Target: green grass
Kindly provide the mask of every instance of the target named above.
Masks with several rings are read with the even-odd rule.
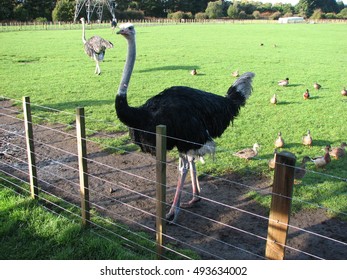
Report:
[[[43,194],[39,202],[31,199],[23,189],[27,190],[28,186],[24,184],[18,186],[19,183],[8,179],[4,180],[0,179],[0,260],[17,260],[22,259],[43,260],[77,260],[81,259],[98,260],[110,259],[117,260],[132,260],[155,259],[156,248],[153,242],[153,238],[142,232],[136,232],[127,229],[123,224],[120,228],[106,219],[102,218],[92,211],[92,226],[86,229],[81,226],[75,207]],[[188,250],[179,250],[179,252],[191,258],[198,259],[197,255]],[[167,251],[165,256],[170,259],[177,259],[181,257],[177,254]],[[56,213],[48,211],[41,206],[45,206]],[[128,240],[121,239],[117,235],[125,236]],[[15,192],[22,192],[23,195],[18,196]],[[171,247],[169,243],[165,245]]]
[[[347,128],[345,121],[347,99],[341,96],[340,91],[347,83],[346,78],[347,46],[347,24],[304,24],[290,25],[268,24],[189,24],[181,25],[137,27],[137,59],[129,90],[129,103],[134,106],[142,104],[146,99],[172,85],[186,85],[223,95],[234,80],[230,74],[234,70],[255,72],[254,91],[246,106],[230,128],[217,140],[218,150],[215,161],[210,161],[199,167],[199,171],[220,175],[230,172],[238,172],[247,176],[259,174],[272,177],[267,165],[267,160],[272,157],[274,147],[273,142],[280,130],[286,142],[285,149],[295,154],[299,162],[306,155],[313,156],[322,155],[322,148],[329,143],[334,147],[347,140]],[[0,33],[0,77],[1,81],[0,95],[19,100],[25,95],[30,96],[32,103],[68,112],[72,114],[53,113],[40,107],[33,107],[33,115],[47,119],[51,122],[73,123],[76,106],[84,106],[88,117],[87,128],[91,131],[124,132],[127,128],[115,117],[114,98],[122,72],[126,51],[126,41],[118,35],[113,35],[109,29],[87,30],[87,37],[97,34],[113,42],[116,47],[106,52],[106,60],[101,64],[102,76],[94,76],[94,63],[83,52],[80,30],[54,31],[28,31]],[[308,168],[319,173],[309,173],[295,189],[296,198],[347,213],[346,190],[347,183],[333,177],[347,178],[347,157],[339,161],[335,160],[324,170],[316,170],[312,164],[308,164]],[[261,144],[260,159],[246,162],[233,156],[233,152],[245,147],[251,147],[255,141]],[[301,146],[301,137],[309,128],[315,141],[311,149]],[[127,145],[127,136],[119,139],[106,141],[107,145]],[[290,86],[284,88],[277,86],[277,80],[290,78]],[[313,98],[304,102],[301,96],[308,87]],[[274,93],[278,94],[279,105],[272,106],[269,101]],[[324,87],[318,92],[314,91],[312,84],[317,81]],[[189,73],[195,67],[199,75],[192,77]],[[98,122],[92,119],[103,120]]]

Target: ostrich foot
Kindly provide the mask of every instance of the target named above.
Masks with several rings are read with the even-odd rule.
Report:
[[[166,216],[166,224],[170,225],[174,225],[176,221],[177,217],[178,216],[174,213],[176,212],[169,212]]]
[[[194,207],[195,204],[202,200],[201,199],[199,196],[194,196],[196,197],[193,197],[190,201],[185,203],[181,203],[181,207],[184,208],[190,208]]]
[[[169,223],[170,224],[174,219],[175,215],[176,214],[172,213],[169,212],[166,216],[167,223]]]
[[[178,215],[180,211],[180,208],[175,206],[171,208],[169,212],[168,212],[166,216],[166,220],[167,224],[171,225],[175,224],[179,215]]]

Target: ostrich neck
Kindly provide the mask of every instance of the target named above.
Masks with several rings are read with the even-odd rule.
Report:
[[[134,37],[127,40],[128,42],[128,48],[126,61],[123,72],[120,84],[119,85],[118,91],[118,95],[122,96],[126,96],[131,76],[135,62],[136,56],[136,46],[135,39]]]
[[[82,40],[84,44],[86,43],[85,30],[85,23],[86,22],[82,21]]]

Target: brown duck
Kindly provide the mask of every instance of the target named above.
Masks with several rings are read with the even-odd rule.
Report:
[[[243,158],[248,160],[254,158],[256,155],[257,157],[259,146],[260,148],[259,144],[255,143],[252,148],[247,148],[239,151],[234,154],[236,156],[240,158]]]
[[[308,89],[306,89],[305,94],[304,92],[303,97],[305,100],[310,98],[310,94]]]
[[[316,90],[319,90],[321,87],[321,85],[316,82],[315,82],[313,86]]]
[[[273,158],[272,158],[268,161],[268,165],[270,169],[274,169],[275,167],[275,160],[277,152],[277,149],[274,150],[274,154]]]
[[[302,141],[303,145],[308,146],[312,146],[313,139],[312,138],[310,132],[310,130],[308,130],[307,133],[308,134],[302,137]]]
[[[306,162],[310,161],[310,158],[307,156],[305,156],[302,160],[301,165],[300,163],[300,167],[296,167],[295,170],[294,177],[296,180],[300,180],[305,176],[306,172]]]
[[[270,100],[270,103],[276,105],[278,100],[277,101],[277,97],[275,93]]]
[[[325,148],[325,152],[324,156],[316,157],[315,158],[311,158],[311,161],[314,162],[315,166],[319,168],[323,168],[328,164],[331,162],[331,158],[329,153],[330,149],[330,145],[327,145]]]
[[[286,78],[286,79],[278,81],[278,85],[283,86],[287,86],[289,83],[289,78]]]
[[[235,71],[233,71],[232,74],[233,77],[239,77],[239,71],[237,70]]]
[[[347,146],[346,142],[342,142],[340,146],[341,147],[333,147],[330,152],[329,155],[335,158],[338,159],[346,155],[345,147],[347,147]]]
[[[278,132],[278,136],[274,143],[276,148],[280,148],[284,147],[284,140],[281,134],[281,132]]]

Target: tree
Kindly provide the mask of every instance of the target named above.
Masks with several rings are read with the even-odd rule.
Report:
[[[180,11],[186,12],[190,12],[193,14],[199,13],[200,12],[204,12],[210,0],[161,0],[161,2],[164,2],[165,9],[169,11],[170,13]]]
[[[198,12],[200,13],[196,13],[195,15],[195,19],[198,20],[203,20],[208,19],[208,15],[207,17],[206,13]]]
[[[223,11],[223,1],[219,0],[221,1],[209,2],[205,11],[209,18],[213,19],[220,18],[224,16]]]
[[[0,20],[4,20],[9,19],[13,16],[13,12],[14,4],[12,0],[0,0]]]
[[[282,15],[280,11],[276,11],[276,12],[272,14],[269,18],[272,20],[278,20],[281,16]]]
[[[337,5],[339,9],[340,13],[345,7],[344,3],[340,0],[341,1],[337,1]]]
[[[255,19],[260,19],[261,17],[261,15],[259,11],[257,10],[252,13],[252,14]]]
[[[324,15],[324,14],[321,9],[316,9],[311,16],[310,19],[322,19]]]
[[[227,13],[229,17],[234,19],[238,18],[239,13],[238,6],[238,2],[236,1],[234,1],[232,5],[230,5],[227,11]]]
[[[287,4],[277,3],[272,6],[272,8],[273,10],[281,12],[281,14],[292,13],[293,13],[294,9],[291,5],[292,4]]]
[[[140,1],[133,1],[133,3],[137,3],[137,8],[135,9],[143,11],[146,16],[155,17],[164,17],[165,15],[165,11],[164,13],[165,7],[165,3],[164,1],[150,0],[144,0]]]
[[[13,14],[15,20],[21,21],[25,21],[29,20],[29,13],[28,11],[22,3],[21,3],[14,7]]]
[[[238,4],[239,11],[243,11],[247,14],[251,15],[256,9],[257,11],[257,8],[254,2],[242,1]],[[236,0],[234,1],[237,2]]]
[[[345,9],[342,9],[338,15],[339,18],[347,19],[347,8],[343,8]]]
[[[339,6],[336,1],[337,0],[319,0],[318,3],[318,7],[323,10],[321,11],[325,13],[333,12],[338,13],[340,9],[339,10]]]
[[[52,12],[52,17],[53,21],[72,21],[74,17],[75,4],[74,0],[58,0],[58,1],[53,11]]]
[[[247,15],[245,11],[240,11],[239,16],[238,14],[239,19],[247,19]]]
[[[178,11],[174,13],[169,13],[168,16],[168,18],[176,20],[188,19],[192,19],[193,17],[193,16],[190,12],[186,13],[181,11]]]
[[[131,0],[117,0],[117,10],[124,11],[128,9],[131,2],[134,2]],[[140,1],[135,1],[138,2]]]
[[[339,10],[339,6],[336,1],[337,0],[300,0],[296,6],[296,11],[300,13],[301,12],[302,12],[308,17],[309,17],[313,14],[315,10],[320,9],[323,13],[334,12],[338,12]]]

